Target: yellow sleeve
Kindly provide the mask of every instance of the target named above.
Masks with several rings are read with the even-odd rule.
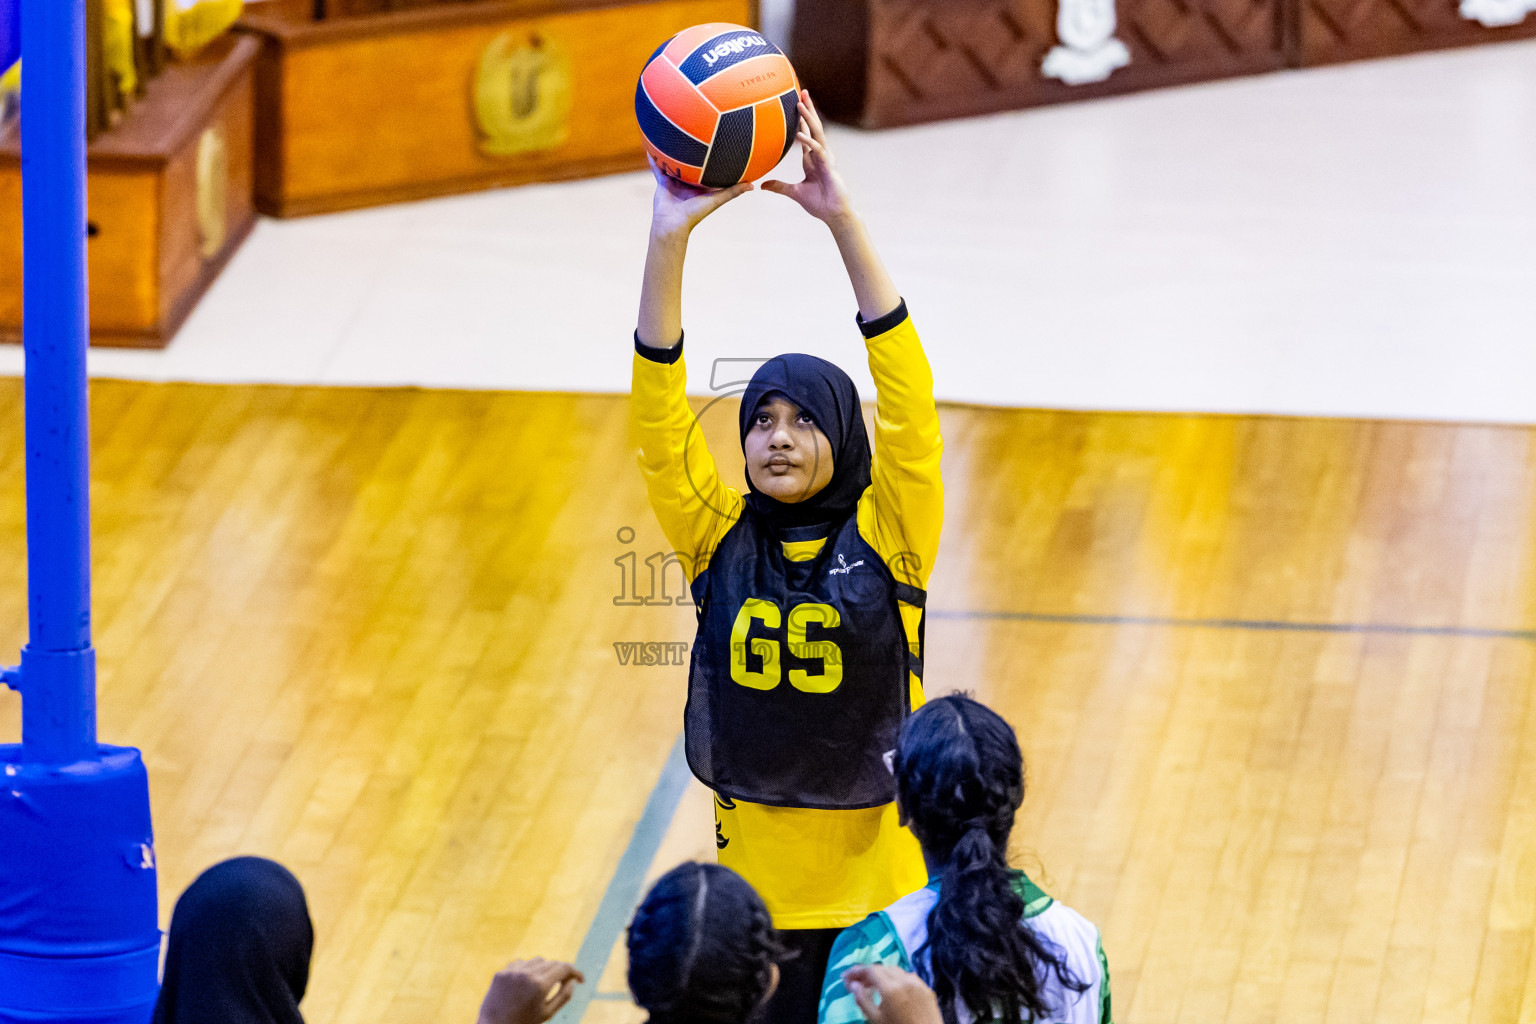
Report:
[[[686,396],[686,370],[682,358],[670,364],[650,360],[637,352],[634,356],[630,422],[639,448],[639,466],[646,485],[650,502],[666,538],[680,556],[684,572],[690,582],[705,569],[719,541],[740,516],[743,502],[740,492],[723,484]]]
[[[878,551],[898,580],[925,589],[936,557],[943,520],[943,489],[940,468],[942,445],[931,370],[910,317],[866,342],[870,368],[877,390],[873,443],[872,484],[861,499],[858,510],[859,533]]]

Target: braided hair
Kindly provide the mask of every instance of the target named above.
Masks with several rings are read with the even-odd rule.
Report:
[[[637,910],[627,930],[628,984],[637,1004],[647,1011],[652,1024],[747,1024],[755,1019],[771,989],[775,966],[786,958],[765,905],[752,886],[727,867],[688,861],[659,878]]]
[[[931,863],[942,864],[938,901],[927,920],[927,939],[913,955],[914,966],[936,992],[946,1024],[957,1024],[962,1004],[974,1020],[1008,1024],[1049,1018],[1061,1008],[1050,1005],[1045,988],[1052,972],[1063,987],[1079,993],[1090,987],[1068,968],[1064,952],[1027,924],[1023,899],[1015,890],[1005,854],[1016,810],[1022,803],[1025,787],[1022,755],[1012,728],[996,713],[966,695],[955,694],[929,702],[905,722],[893,762],[900,805]]]

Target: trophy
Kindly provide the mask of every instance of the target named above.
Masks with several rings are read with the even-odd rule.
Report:
[[[137,99],[142,97],[149,81],[163,70],[170,55],[189,58],[226,31],[240,15],[244,0],[86,0],[87,138],[92,139],[117,124]],[[0,12],[6,5],[19,6],[20,0],[0,0]]]

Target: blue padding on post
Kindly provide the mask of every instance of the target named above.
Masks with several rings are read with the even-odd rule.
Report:
[[[4,863],[0,894],[0,1023],[53,1021],[74,1024],[144,1024],[156,994],[159,940],[155,868],[147,776],[137,749],[101,746],[97,758],[65,764],[26,762],[19,744],[0,747],[0,863]]]
[[[137,749],[102,746],[97,759],[60,765],[23,762],[21,745],[0,745],[0,859],[4,864],[4,884],[0,886],[0,952],[43,957],[113,956],[158,944],[156,881],[146,773]]]
[[[148,1002],[113,1008],[109,1010],[68,1010],[60,1012],[34,1011],[7,1011],[0,1007],[0,1024],[145,1024],[152,1019],[156,999],[151,998]]]
[[[155,979],[158,969],[160,948],[158,940],[155,945],[138,951],[109,957],[61,958],[21,956],[0,953],[0,1021],[7,1015],[30,1011],[49,1012],[49,1019],[58,1019],[58,1011],[110,1011],[140,1006],[153,1003],[157,989],[145,989],[144,978]]]

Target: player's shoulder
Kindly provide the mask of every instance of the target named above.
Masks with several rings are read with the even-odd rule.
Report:
[[[709,506],[719,524],[722,537],[724,531],[736,526],[743,517],[746,501],[742,493],[735,487],[722,484],[713,501],[701,495],[700,500]]]
[[[1074,909],[1054,900],[1047,907],[1032,915],[1026,914],[1026,920],[1038,930],[1074,940],[1074,944],[1092,948],[1099,943],[1099,930],[1096,925]]]
[[[843,973],[856,966],[877,964],[912,970],[898,932],[885,912],[877,912],[844,929],[835,940],[829,958],[818,1008],[818,1024],[862,1024],[864,1017],[855,999],[842,982]]]
[[[828,962],[828,976],[838,975],[854,966],[870,964],[886,964],[910,969],[897,929],[886,911],[871,914],[859,922],[844,929],[835,940]]]
[[[1025,879],[1026,886],[1017,886],[1025,902],[1025,919],[1030,927],[1066,952],[1071,966],[1082,976],[1091,976],[1099,971],[1101,957],[1101,937],[1098,927],[1079,912],[1047,895]]]
[[[928,571],[921,557],[913,551],[901,523],[891,524],[891,516],[882,514],[881,498],[876,487],[872,484],[861,494],[856,507],[856,524],[860,538],[873,549],[897,581],[926,590]]]
[[[1025,918],[1037,916],[1055,904],[1055,900],[1022,871],[1015,869],[1012,873],[1012,886],[1015,892],[1022,900],[1025,906]]]

